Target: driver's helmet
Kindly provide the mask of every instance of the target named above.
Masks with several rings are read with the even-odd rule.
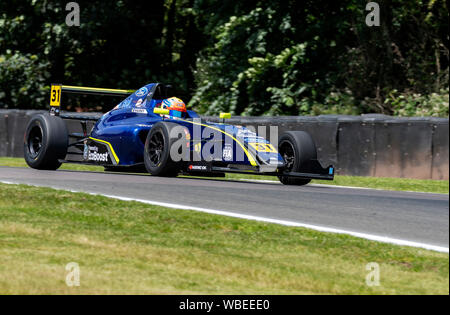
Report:
[[[170,115],[173,116],[179,117],[183,117],[186,112],[186,106],[184,102],[180,99],[176,97],[170,97],[172,98],[164,99],[162,103],[161,108],[170,110]]]

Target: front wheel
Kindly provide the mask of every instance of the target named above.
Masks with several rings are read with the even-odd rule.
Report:
[[[179,167],[171,158],[170,153],[170,149],[174,139],[170,139],[171,129],[175,127],[174,124],[162,122],[157,122],[152,128],[148,134],[146,139],[144,151],[144,163],[147,170],[151,175],[170,177],[176,177],[180,171]]]
[[[285,171],[292,172],[299,172],[302,165],[312,159],[317,159],[317,150],[313,139],[307,132],[301,131],[287,131],[279,138],[279,151],[285,162],[286,166]],[[311,179],[306,179],[283,176],[278,176],[280,182],[286,185],[293,185],[302,186],[311,182]]]

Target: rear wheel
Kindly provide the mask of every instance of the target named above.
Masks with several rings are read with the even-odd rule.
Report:
[[[311,136],[307,132],[301,131],[287,131],[279,138],[279,152],[283,158],[286,164],[285,171],[292,172],[299,172],[303,164],[312,159],[317,159],[317,153],[315,144]],[[311,179],[306,179],[283,176],[278,176],[280,182],[286,185],[296,185],[301,186],[310,183]]]
[[[36,169],[55,170],[61,166],[60,159],[64,159],[67,153],[68,139],[68,134],[66,125],[62,119],[58,117],[43,114],[39,114],[32,117],[27,126],[24,138],[24,158],[29,166]]]
[[[172,144],[175,139],[171,139],[169,135],[171,134],[171,129],[177,126],[173,124],[161,122],[157,122],[152,128],[148,134],[146,139],[144,153],[144,163],[146,168],[150,174],[158,176],[175,177],[179,174],[180,169],[176,162],[173,161],[170,156],[170,149]]]

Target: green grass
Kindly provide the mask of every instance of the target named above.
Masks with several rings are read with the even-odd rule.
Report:
[[[104,168],[100,166],[96,166],[79,164],[70,164],[66,163],[68,164],[62,164],[61,168],[59,169],[66,170],[87,171],[99,171],[103,172]],[[28,166],[23,158],[4,157],[0,157],[0,166],[17,167],[28,167]]]
[[[449,194],[449,180],[427,180],[400,178],[361,177],[353,176],[348,176],[336,175],[334,181],[329,181],[313,180],[312,183],[333,185],[342,186],[349,186],[358,187],[379,189],[401,191],[410,191]],[[247,179],[252,180],[270,180],[279,181],[275,176],[267,176],[240,174],[227,174],[225,179],[236,180],[243,180]],[[77,164],[63,164],[60,168],[66,170],[89,171],[98,171],[103,172],[103,167]],[[18,158],[0,157],[0,166],[21,167],[27,167],[27,166],[23,158]]]
[[[378,243],[349,236],[317,232],[308,229],[287,227],[183,210],[170,209],[133,202],[120,201],[104,197],[19,185],[0,185],[0,294],[145,294],[444,294],[449,295],[449,255],[415,248]],[[66,272],[65,267],[71,261],[80,265],[81,287],[69,287],[65,285]],[[366,286],[366,264],[376,261],[380,266],[380,286]]]
[[[323,184],[341,186],[348,186],[357,187],[378,189],[400,191],[409,191],[434,193],[449,194],[449,180],[423,180],[419,179],[397,178],[369,177],[352,176],[336,175],[334,181],[317,180],[313,180],[312,183],[319,184]],[[267,176],[231,174],[227,174],[227,179],[232,179],[279,180],[273,176]]]

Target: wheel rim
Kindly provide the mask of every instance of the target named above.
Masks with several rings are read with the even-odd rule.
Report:
[[[28,136],[28,150],[31,158],[35,159],[39,154],[42,148],[43,139],[42,132],[41,128],[38,126],[34,126],[31,130]]]
[[[164,138],[161,132],[155,132],[151,137],[149,141],[148,154],[150,162],[155,166],[159,165],[162,160],[162,157],[164,149]]]
[[[293,169],[295,162],[296,157],[295,155],[295,151],[291,143],[287,141],[282,141],[279,146],[279,152],[283,158],[285,162],[286,163],[285,168],[287,171],[291,171]]]

